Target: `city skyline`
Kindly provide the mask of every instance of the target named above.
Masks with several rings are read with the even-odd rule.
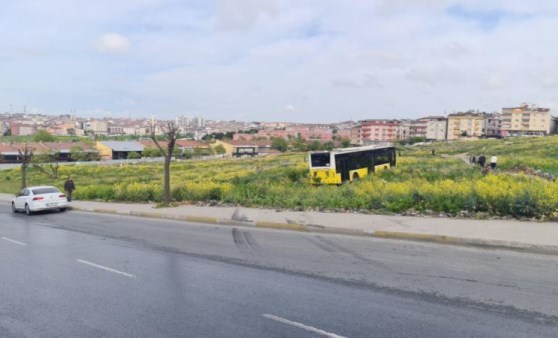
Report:
[[[8,33],[0,44],[0,108],[2,112],[26,105],[26,111],[54,115],[71,113],[86,117],[126,117],[171,119],[179,115],[198,116],[213,120],[311,122],[324,123],[372,118],[409,119],[475,109],[490,112],[523,102],[531,102],[555,111],[558,107],[558,53],[554,42],[558,37],[558,4],[550,2],[494,1],[453,1],[429,0],[416,5],[414,1],[285,1],[262,0],[172,1],[157,0],[79,3],[69,0],[57,0],[44,3],[29,1],[7,1],[0,3],[0,27]]]

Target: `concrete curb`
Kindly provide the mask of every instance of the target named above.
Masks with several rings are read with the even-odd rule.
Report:
[[[256,227],[261,228],[288,230],[299,231],[307,231],[304,225],[293,223],[284,223],[265,221],[256,221],[255,224]]]
[[[174,220],[195,222],[200,223],[219,224],[223,223],[219,219],[211,217],[195,216],[166,215],[162,213],[152,212],[125,211],[121,211],[112,209],[96,208],[83,208],[72,206],[68,206],[68,210],[72,210],[77,211],[98,213],[111,214],[140,217],[149,218],[156,218]]]
[[[522,252],[539,254],[558,255],[558,246],[546,245],[539,245],[508,241],[478,239],[447,236],[430,234],[400,232],[380,231],[375,231],[372,237],[388,239],[394,239],[415,241],[465,246],[469,246],[496,249],[502,249]]]
[[[68,206],[68,210],[140,217],[164,219],[209,224],[231,226],[243,226],[270,229],[285,230],[314,233],[322,233],[370,237],[385,239],[390,239],[432,243],[470,247],[477,247],[489,249],[499,249],[530,253],[552,255],[558,255],[558,246],[530,244],[510,241],[490,240],[456,237],[432,234],[404,232],[398,232],[378,230],[373,232],[369,232],[361,230],[332,227],[310,224],[284,223],[265,221],[241,221],[230,219],[220,219],[213,217],[186,215],[166,215],[162,213],[154,212],[122,211],[113,209],[99,208],[83,208],[72,206]]]
[[[68,210],[122,215],[149,218],[155,218],[200,223],[220,225],[253,227],[271,229],[286,230],[304,232],[323,233],[347,235],[373,237],[374,233],[366,232],[361,230],[322,226],[311,224],[285,223],[266,221],[241,221],[230,219],[220,219],[212,217],[198,216],[188,215],[184,216],[178,215],[166,215],[162,213],[152,212],[120,211],[112,209],[96,208],[84,208],[69,206]]]

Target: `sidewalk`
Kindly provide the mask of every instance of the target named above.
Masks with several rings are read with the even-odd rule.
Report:
[[[441,218],[398,216],[372,215],[341,213],[279,211],[267,209],[236,207],[219,207],[183,206],[167,208],[155,208],[155,204],[136,204],[80,201],[73,201],[69,203],[73,210],[179,220],[193,222],[281,229],[310,232],[316,232],[433,242],[451,244],[511,249],[526,252],[553,254],[558,255],[558,222],[531,222],[496,220],[480,220]],[[9,204],[13,196],[8,194],[0,194],[0,203]]]

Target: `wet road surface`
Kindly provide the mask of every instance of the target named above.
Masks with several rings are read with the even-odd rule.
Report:
[[[321,336],[370,337],[429,337],[468,336],[493,337],[558,336],[558,257],[377,239],[253,229],[245,227],[212,226],[120,216],[111,216],[77,212],[13,215],[7,206],[1,206],[0,214],[0,337],[101,337],[317,337]]]

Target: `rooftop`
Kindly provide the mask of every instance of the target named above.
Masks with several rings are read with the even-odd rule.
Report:
[[[101,141],[103,142],[98,142],[115,151],[142,152],[144,149],[144,145],[138,142],[132,141]]]

